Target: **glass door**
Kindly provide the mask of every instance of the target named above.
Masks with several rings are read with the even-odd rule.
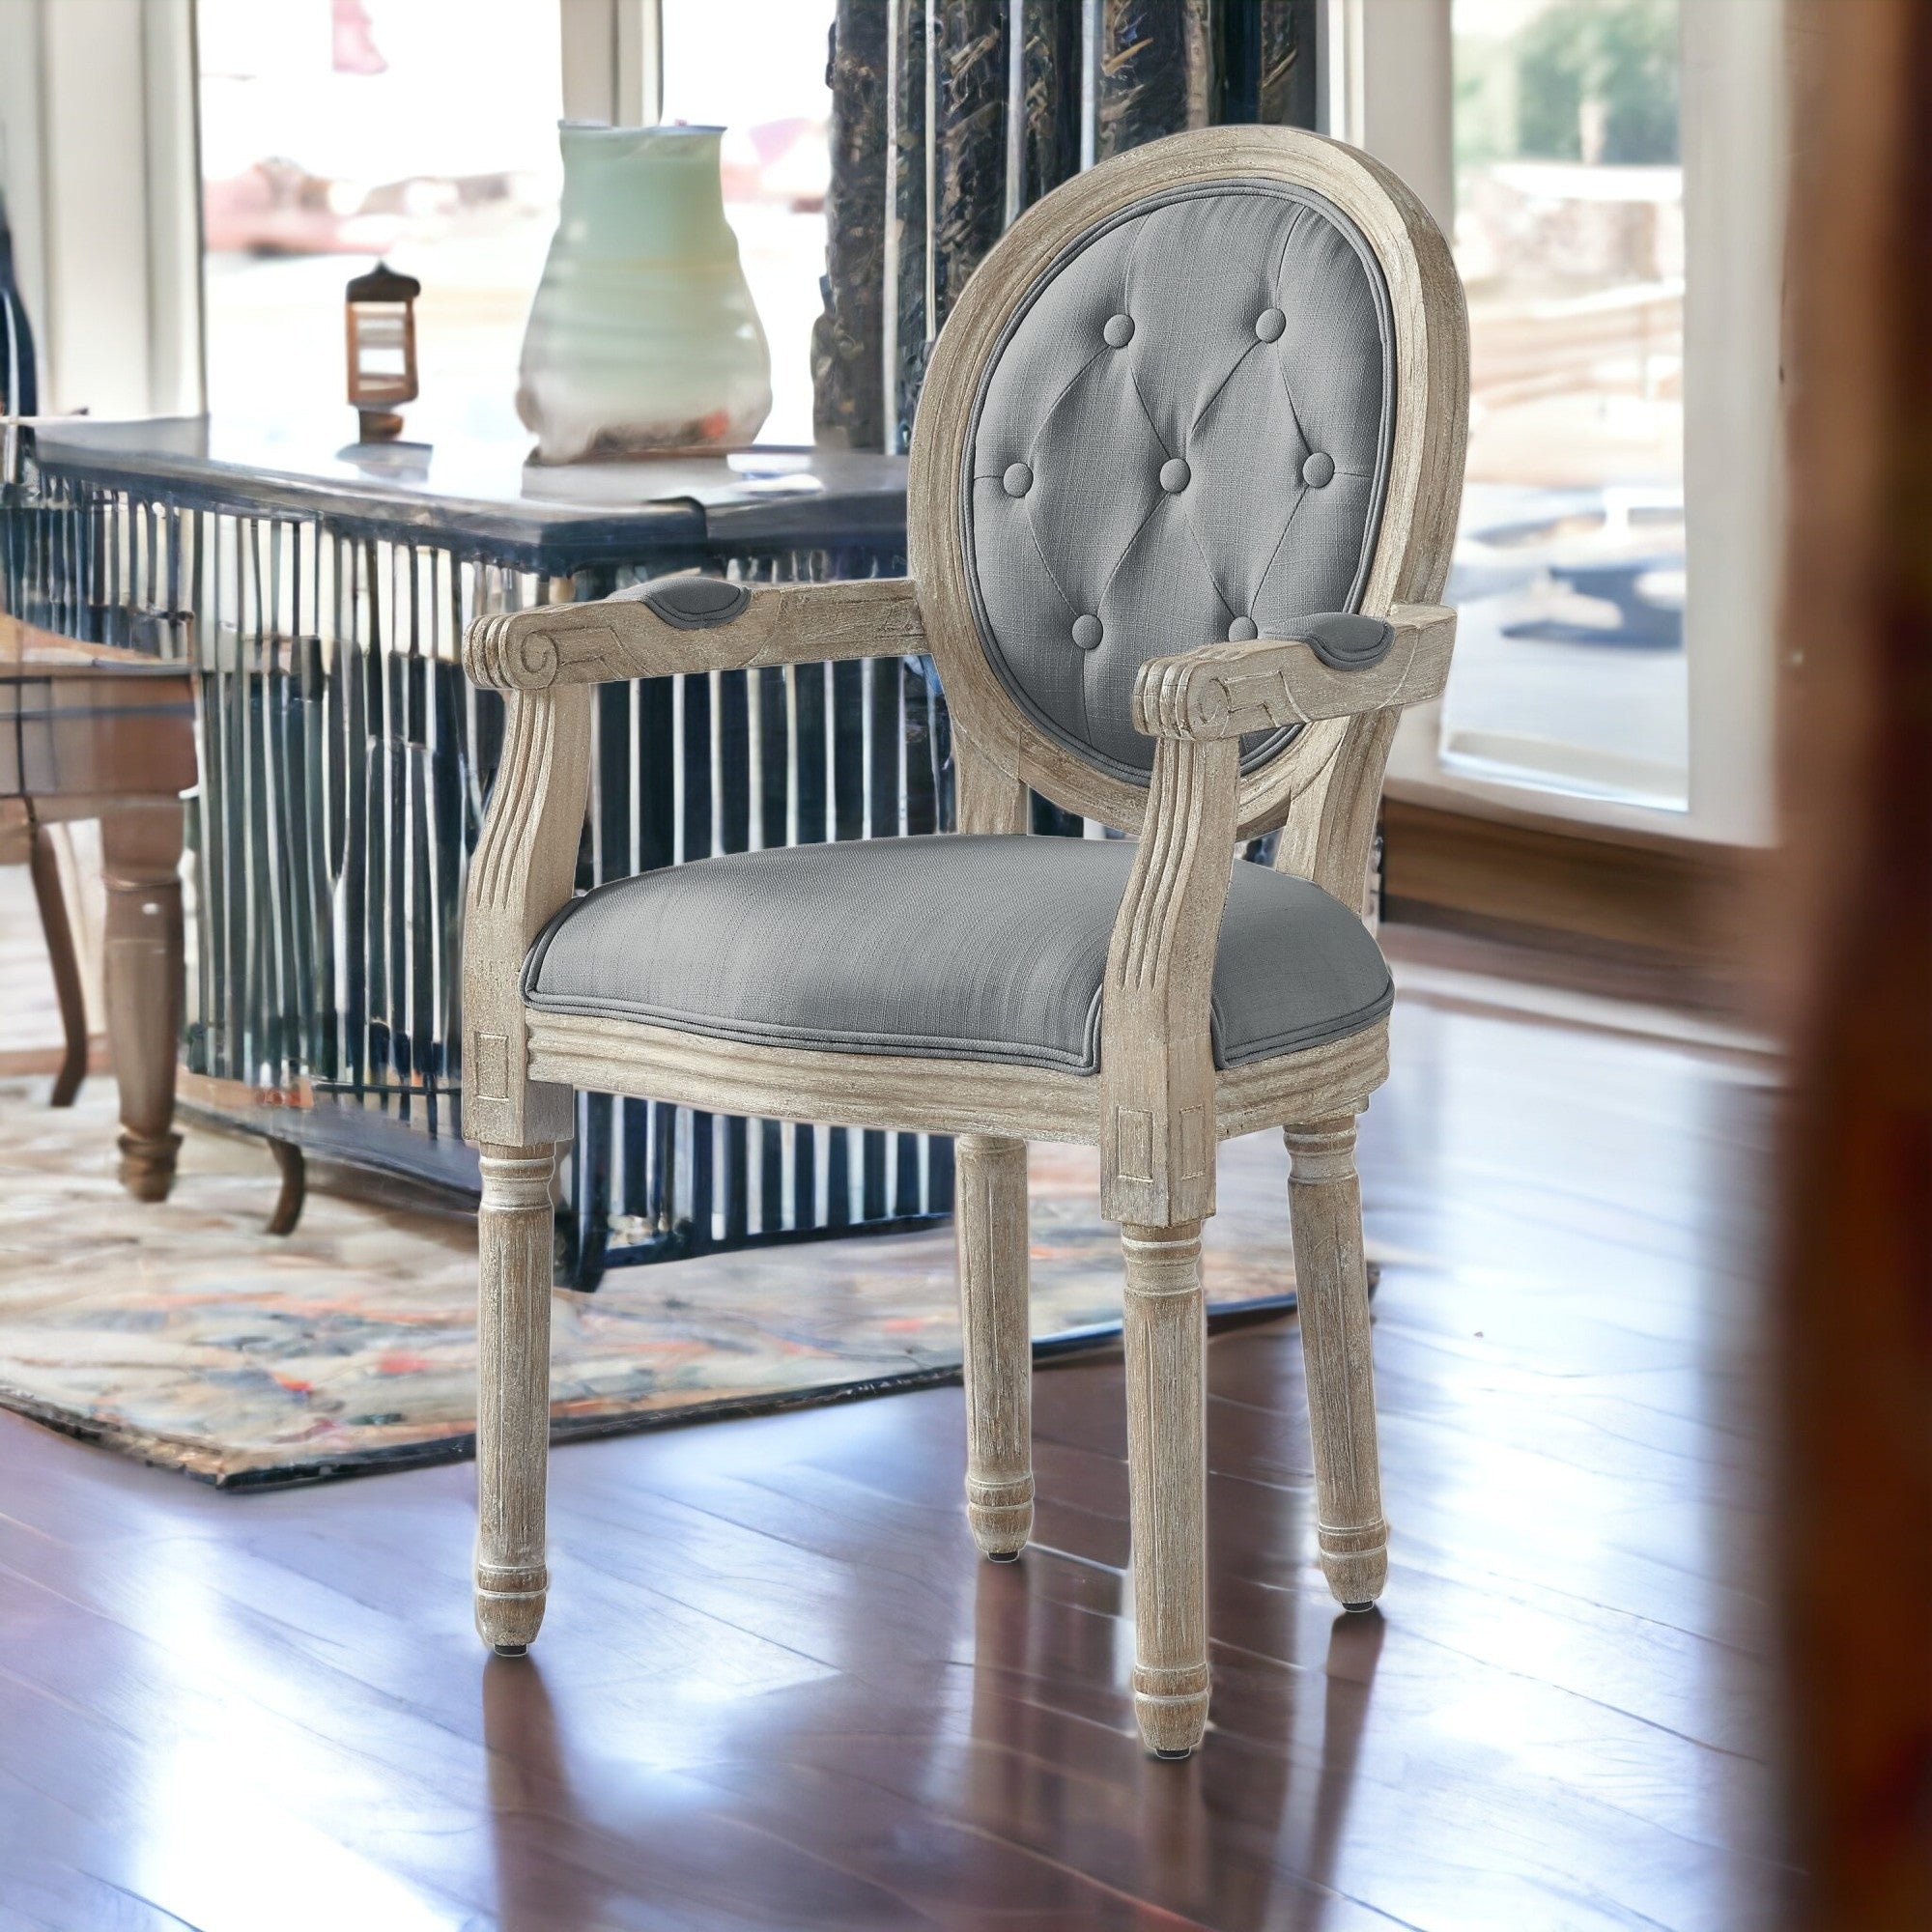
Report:
[[[1471,428],[1463,509],[1448,600],[1461,609],[1455,669],[1442,706],[1440,754],[1448,773],[1653,809],[1683,810],[1689,798],[1690,724],[1685,626],[1684,364],[1685,218],[1679,127],[1678,0],[1453,0],[1455,254],[1468,293],[1471,333]]]

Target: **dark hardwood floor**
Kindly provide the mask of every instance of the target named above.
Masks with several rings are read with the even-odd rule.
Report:
[[[428,1470],[277,1494],[224,1496],[0,1415],[0,1927],[77,1932],[651,1928],[1482,1928],[1482,1932],[1762,1926],[1786,1880],[1773,1827],[1773,1672],[1760,1548],[1767,1513],[1750,1192],[1768,1143],[1767,1094],[1736,1058],[1413,1001],[1398,1011],[1396,1075],[1366,1120],[1362,1159],[1371,1238],[1384,1258],[1376,1337],[1393,1565],[1382,1615],[1341,1617],[1314,1565],[1301,1363],[1292,1322],[1234,1332],[1211,1345],[1214,1728],[1194,1761],[1165,1766],[1141,1755],[1126,1690],[1131,1640],[1121,1367],[1105,1358],[1037,1378],[1038,1542],[1015,1567],[976,1562],[959,1509],[963,1427],[956,1389],[562,1448],[553,1460],[554,1596],[544,1638],[526,1662],[486,1659],[469,1629],[469,1469]],[[810,1291],[809,1251],[774,1257]]]

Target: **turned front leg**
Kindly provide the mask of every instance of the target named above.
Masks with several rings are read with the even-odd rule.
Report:
[[[1291,1158],[1290,1211],[1312,1440],[1321,1562],[1334,1596],[1350,1610],[1368,1610],[1385,1583],[1387,1528],[1381,1508],[1368,1294],[1359,1190],[1354,1163],[1355,1122],[1351,1116],[1284,1132]]]
[[[980,1550],[1000,1561],[1016,1558],[1030,1536],[1034,1514],[1034,1481],[1030,1462],[1031,1371],[1027,1149],[1021,1140],[966,1134],[956,1140],[955,1215],[967,1416],[966,1506],[973,1534]]]
[[[1209,1695],[1207,1625],[1205,1311],[1200,1261],[1200,1221],[1166,1228],[1123,1227],[1125,1359],[1136,1648],[1133,1677],[1137,1717],[1146,1746],[1162,1757],[1185,1756],[1203,1738]]]
[[[173,1130],[178,1043],[182,1020],[184,969],[182,898],[178,868],[183,847],[183,810],[178,801],[119,806],[101,816],[103,874],[107,899],[103,950],[103,974],[108,1034],[118,1086],[122,1126],[120,1175],[124,1187],[143,1202],[164,1201],[172,1186],[181,1136]]]
[[[546,1598],[546,1471],[549,1432],[550,1307],[553,1268],[553,1145],[484,1148],[480,1154],[477,1475],[479,1516],[474,1573],[476,1628],[499,1654],[520,1655],[534,1638],[543,1619]]]

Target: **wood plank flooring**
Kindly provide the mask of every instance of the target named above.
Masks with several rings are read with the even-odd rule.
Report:
[[[1774,1683],[1761,1549],[1768,1504],[1751,1196],[1768,1142],[1768,1094],[1737,1058],[1415,1000],[1398,1009],[1394,1079],[1366,1119],[1361,1158],[1371,1234],[1385,1257],[1376,1338],[1393,1566],[1383,1615],[1340,1617],[1314,1564],[1301,1362],[1292,1321],[1230,1334],[1210,1346],[1213,1729],[1187,1765],[1150,1762],[1134,1740],[1122,1370],[1106,1358],[1037,1378],[1038,1542],[1016,1567],[976,1562],[958,1503],[964,1437],[956,1389],[566,1448],[553,1459],[554,1597],[545,1634],[526,1662],[486,1659],[469,1629],[469,1469],[448,1468],[269,1495],[220,1495],[0,1415],[0,1927],[76,1932],[658,1928],[1321,1928],[1321,1932],[1757,1927],[1789,1881],[1773,1829]],[[773,1257],[810,1293],[810,1250]]]

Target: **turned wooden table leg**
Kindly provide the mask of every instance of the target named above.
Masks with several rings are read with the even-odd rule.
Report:
[[[179,868],[183,839],[183,811],[178,800],[120,806],[101,816],[106,910],[103,963],[108,1030],[120,1098],[121,1179],[135,1198],[156,1203],[166,1198],[172,1183],[181,1136],[173,1131],[177,1053],[183,1008],[183,921]]]
[[[72,1103],[85,1078],[88,1059],[88,1027],[83,986],[50,827],[37,821],[31,826],[29,853],[30,875],[40,915],[64,1034],[65,1054],[48,1101],[51,1108],[65,1108]]]
[[[1124,1327],[1136,1649],[1133,1680],[1137,1717],[1146,1746],[1161,1757],[1186,1756],[1204,1734],[1209,1696],[1207,1620],[1205,1306],[1201,1271],[1200,1221],[1165,1228],[1122,1227],[1125,1268]]]
[[[1291,1157],[1290,1211],[1312,1440],[1321,1563],[1334,1596],[1350,1610],[1368,1610],[1385,1583],[1387,1528],[1380,1498],[1367,1274],[1364,1256],[1359,1187],[1354,1165],[1355,1122],[1350,1116],[1284,1131]]]
[[[498,1654],[519,1655],[535,1639],[546,1604],[546,1481],[549,1435],[550,1306],[553,1267],[553,1145],[481,1148],[482,1199],[479,1215],[478,1423],[477,1429],[478,1531],[474,1570],[474,1615],[478,1633]]]
[[[967,1134],[956,1141],[955,1214],[967,1418],[967,1506],[972,1530],[980,1550],[1000,1561],[1017,1557],[1030,1536],[1034,1512],[1034,1482],[1031,1466],[1031,1369],[1027,1149],[1021,1140]]]

